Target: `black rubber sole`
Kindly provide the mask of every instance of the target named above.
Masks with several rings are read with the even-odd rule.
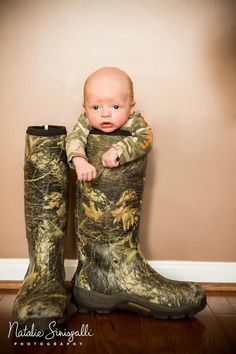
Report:
[[[23,321],[21,320],[13,319],[11,323],[13,325],[14,322],[17,322],[17,326],[13,326],[13,329],[11,334],[14,339],[15,337],[14,332],[15,330],[15,333],[21,330],[33,331],[38,333],[42,333],[42,337],[48,333],[50,333],[55,330],[59,330],[63,331],[67,325],[67,317],[63,318],[47,318],[49,319],[41,318],[33,318],[27,319]],[[34,340],[38,339],[41,340],[41,335],[39,338],[35,337]]]
[[[108,314],[115,310],[125,310],[134,312],[142,316],[150,316],[156,319],[182,319],[191,317],[205,308],[207,301],[204,293],[198,304],[179,307],[170,307],[156,304],[148,301],[141,297],[125,293],[121,293],[114,295],[105,295],[92,291],[76,287],[75,287],[71,298],[71,302],[76,305],[78,311],[82,313],[87,313],[94,312],[100,314]]]

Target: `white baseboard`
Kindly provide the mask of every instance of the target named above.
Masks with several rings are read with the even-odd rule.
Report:
[[[164,276],[174,280],[183,280],[199,282],[228,283],[236,283],[236,262],[211,262],[189,261],[159,261],[153,260],[148,262],[154,269]],[[29,261],[29,259],[0,259],[0,280],[18,281],[23,279],[27,269]],[[66,280],[70,281],[75,271],[77,264],[77,260],[65,259]]]

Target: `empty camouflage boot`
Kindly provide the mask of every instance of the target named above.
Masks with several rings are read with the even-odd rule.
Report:
[[[180,318],[193,315],[204,308],[206,304],[206,297],[203,289],[198,285],[188,282],[180,282],[167,279],[156,272],[145,260],[140,250],[138,237],[143,189],[144,185],[146,162],[146,157],[137,160],[112,169],[103,167],[101,163],[102,154],[113,144],[123,137],[114,135],[125,133],[121,131],[109,134],[101,134],[97,131],[93,131],[89,136],[87,147],[87,155],[90,162],[96,167],[98,176],[94,181],[78,183],[77,206],[77,236],[79,260],[77,269],[72,281],[73,287],[72,300],[81,312],[95,311],[99,313],[107,313],[115,309],[130,310],[142,315],[149,315],[159,319]]]
[[[58,325],[64,322],[66,313],[67,302],[67,294],[64,282],[64,247],[65,231],[67,215],[67,199],[68,171],[65,150],[65,145],[66,131],[65,127],[48,125],[48,127],[28,127],[26,136],[24,173],[25,179],[25,212],[26,230],[29,252],[29,266],[22,286],[17,295],[13,308],[13,319],[18,322],[20,326],[30,325],[34,324],[37,329],[48,329],[48,325],[51,321],[55,320]]]

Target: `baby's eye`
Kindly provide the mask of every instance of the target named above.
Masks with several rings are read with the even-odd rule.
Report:
[[[118,110],[120,106],[119,105],[115,105],[112,107],[116,110]]]
[[[100,106],[96,105],[91,108],[96,111],[97,109],[98,111],[99,107]]]

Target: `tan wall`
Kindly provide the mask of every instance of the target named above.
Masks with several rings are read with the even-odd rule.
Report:
[[[155,138],[154,147],[149,157],[141,232],[142,249],[148,259],[236,261],[236,112],[235,108],[236,78],[235,62],[236,58],[235,46],[236,34],[234,1],[146,0],[133,1],[89,0],[7,0],[0,3],[0,72],[1,148],[1,238],[0,257],[27,257],[27,245],[25,237],[23,207],[23,172],[25,131],[28,125],[54,124],[65,125],[70,131],[81,110],[82,84],[87,75],[96,68],[106,65],[118,66],[127,71],[134,80],[137,106],[153,127]],[[75,257],[74,243],[70,234],[67,241],[66,258]]]

